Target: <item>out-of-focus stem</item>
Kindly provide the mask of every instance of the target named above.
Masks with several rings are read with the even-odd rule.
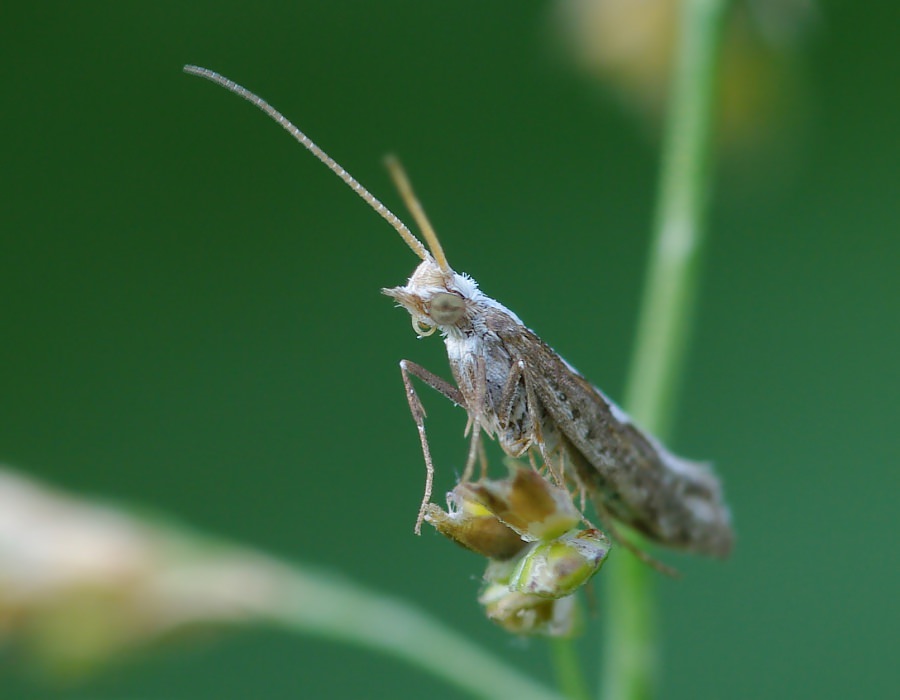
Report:
[[[419,668],[475,697],[493,700],[512,698],[519,700],[562,700],[561,696],[510,667],[488,650],[481,647],[404,601],[373,592],[339,578],[293,568],[283,570],[278,579],[282,584],[282,594],[268,615],[275,623],[292,631],[336,640],[392,656]]]
[[[643,427],[664,438],[672,423],[674,405],[692,325],[703,245],[705,240],[704,215],[710,185],[709,163],[717,52],[727,0],[682,0],[680,32],[662,155],[657,209],[635,347],[627,383],[625,407]],[[621,547],[606,572],[606,630],[601,682],[603,700],[645,700],[654,697],[658,657],[656,613],[652,577],[658,574]]]
[[[578,656],[576,647],[571,638],[558,638],[548,640],[552,650],[553,663],[556,673],[557,681],[561,691],[568,700],[588,700],[591,696]]]

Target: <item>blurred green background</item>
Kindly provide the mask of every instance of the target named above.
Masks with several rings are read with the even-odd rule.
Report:
[[[165,511],[204,529],[294,560],[313,563],[412,601],[548,683],[551,675],[544,642],[514,640],[484,620],[475,600],[482,561],[428,532],[411,535],[425,470],[396,365],[404,357],[449,375],[438,339],[415,340],[408,318],[378,291],[405,281],[416,260],[389,227],[258,111],[221,89],[179,72],[188,61],[218,70],[270,100],[405,219],[380,159],[389,150],[401,156],[456,268],[467,271],[613,398],[622,396],[652,215],[658,152],[653,123],[568,58],[554,3],[396,2],[205,3],[10,3],[0,11],[3,158],[0,218],[0,459],[60,486]],[[740,539],[726,564],[670,555],[685,578],[660,581],[665,698],[884,697],[895,689],[900,578],[895,549],[900,318],[897,92],[896,8],[890,3],[834,2],[821,3],[803,36],[758,59],[780,91],[768,137],[734,137],[720,162],[696,333],[672,446],[685,455],[713,460],[726,484]],[[317,640],[258,629],[173,648],[116,666],[76,685],[61,685],[30,671],[21,652],[0,653],[0,694],[4,699],[336,697],[458,697],[458,692],[391,659]],[[436,395],[424,394],[442,493],[464,461],[464,414]],[[594,619],[580,648],[593,668],[602,620]]]

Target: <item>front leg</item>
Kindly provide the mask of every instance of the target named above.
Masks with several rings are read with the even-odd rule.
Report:
[[[423,406],[411,382],[411,376],[415,376],[426,384],[445,396],[455,404],[467,408],[461,391],[448,382],[417,364],[403,359],[400,363],[401,372],[409,406],[418,431],[426,466],[426,480],[425,489],[416,522],[415,533],[420,534],[426,508],[430,501],[433,487],[434,468],[426,435],[424,421],[426,414]]]
[[[498,421],[501,426],[509,427],[515,404],[524,398],[525,406],[524,410],[527,421],[527,441],[524,448],[535,466],[529,447],[536,445],[545,464],[555,482],[560,486],[564,485],[563,471],[561,467],[556,469],[552,457],[543,437],[540,421],[538,400],[528,377],[527,366],[524,360],[520,359],[511,365],[510,371],[501,394],[500,404],[498,412]]]
[[[498,421],[501,426],[508,426],[513,409],[513,405],[518,396],[519,388],[519,384],[524,375],[525,363],[521,359],[512,364],[505,384],[503,388],[497,414]]]
[[[477,356],[475,366],[475,374],[472,381],[473,391],[472,404],[467,407],[468,417],[467,431],[471,429],[470,440],[470,446],[464,471],[460,481],[467,482],[471,480],[476,460],[479,452],[483,453],[480,440],[482,428],[481,422],[482,410],[484,405],[486,389],[486,366],[483,356]],[[486,463],[482,461],[482,476],[486,471]]]

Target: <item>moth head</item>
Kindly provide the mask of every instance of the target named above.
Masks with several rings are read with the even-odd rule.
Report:
[[[430,335],[437,329],[441,329],[445,334],[454,329],[462,329],[471,324],[470,311],[477,293],[477,284],[468,276],[459,274],[448,268],[444,270],[432,259],[428,258],[418,266],[405,286],[383,289],[383,293],[394,299],[410,313],[414,330],[420,337]]]

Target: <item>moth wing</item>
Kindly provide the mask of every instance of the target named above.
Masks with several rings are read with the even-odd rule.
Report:
[[[554,428],[565,437],[579,477],[594,498],[600,498],[604,509],[623,522],[664,544],[716,555],[726,554],[731,545],[730,515],[724,503],[719,482],[707,465],[677,457],[635,424],[630,417],[530,330],[521,328],[503,339],[525,363],[524,375]]]

